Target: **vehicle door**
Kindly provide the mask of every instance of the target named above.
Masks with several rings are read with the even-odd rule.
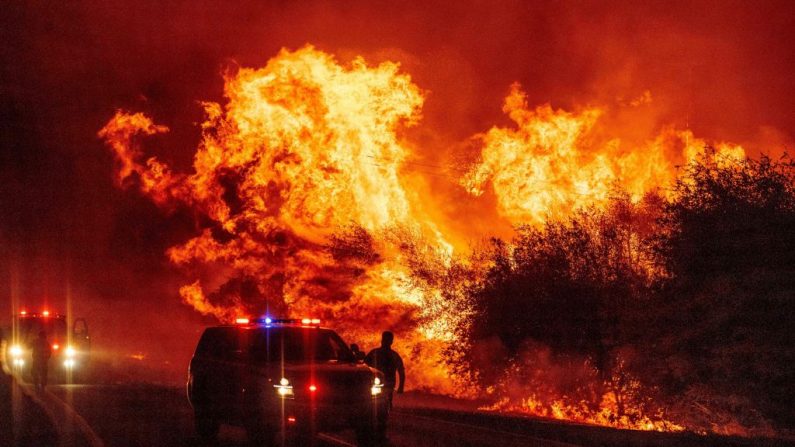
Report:
[[[242,374],[246,356],[247,338],[247,331],[232,327],[208,329],[200,345],[200,361],[194,363],[194,387],[198,388],[198,393],[208,400],[212,407],[222,414],[236,417],[240,415],[240,406],[243,388]]]

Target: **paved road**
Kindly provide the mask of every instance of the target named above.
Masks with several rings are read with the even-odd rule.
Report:
[[[410,394],[397,397],[396,407],[390,420],[389,437],[391,447],[439,447],[520,446],[524,447],[611,446],[683,447],[712,445],[746,447],[791,446],[791,441],[700,436],[692,434],[673,434],[620,430],[511,416],[479,413],[461,402],[438,400],[443,398]],[[53,385],[42,399],[50,406],[58,407],[54,413],[67,420],[67,427],[90,432],[73,438],[80,441],[72,445],[107,446],[192,446],[200,444],[193,430],[192,412],[182,388],[140,384],[116,385]],[[248,446],[244,430],[224,425],[220,433],[218,445],[223,447]],[[321,434],[319,446],[354,446],[353,432]],[[83,442],[93,437],[94,441],[87,444]]]
[[[61,385],[50,387],[49,392],[75,410],[106,446],[191,446],[199,443],[193,430],[192,412],[182,389],[170,387],[150,385]],[[458,447],[479,446],[558,446],[573,445],[549,441],[486,426],[441,419],[435,416],[420,414],[409,408],[397,408],[391,418],[389,434],[390,445],[395,447],[412,446],[431,446],[436,447],[449,445]],[[247,446],[245,433],[242,429],[224,426],[219,437],[219,446]],[[351,446],[355,445],[352,432],[321,434],[319,445]]]

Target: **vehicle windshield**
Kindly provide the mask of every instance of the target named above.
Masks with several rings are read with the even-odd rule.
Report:
[[[54,341],[65,341],[67,337],[67,326],[66,321],[62,318],[44,318],[29,317],[18,319],[18,335],[20,340],[24,342],[28,342],[38,337],[40,331],[46,332],[49,340]]]
[[[342,339],[334,332],[330,330],[313,328],[281,327],[259,329],[253,332],[251,346],[251,358],[256,362],[264,363],[282,361],[289,363],[308,363],[353,362],[355,357]]]

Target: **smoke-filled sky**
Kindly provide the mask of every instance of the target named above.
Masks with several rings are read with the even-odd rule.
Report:
[[[163,256],[166,249],[196,234],[194,218],[184,212],[165,213],[140,194],[114,185],[114,157],[96,135],[118,108],[143,111],[172,130],[148,150],[177,169],[189,171],[204,115],[198,101],[222,101],[223,73],[237,66],[260,67],[284,47],[295,49],[309,43],[345,62],[360,54],[370,63],[395,60],[426,94],[422,121],[406,135],[428,166],[448,166],[472,154],[467,141],[472,135],[509,122],[500,108],[512,82],[520,82],[531,106],[546,104],[571,110],[592,105],[618,107],[649,95],[652,106],[610,117],[625,139],[642,139],[667,125],[691,129],[698,137],[742,143],[751,153],[782,151],[795,139],[795,6],[792,2],[694,1],[676,2],[370,2],[212,2],[206,1],[54,2],[29,1],[3,5],[0,20],[0,310],[8,314],[12,297],[33,308],[43,302],[65,309],[64,298],[70,294],[75,313],[88,317],[97,346],[125,353],[144,352],[159,361],[176,351],[179,370],[205,320],[179,301],[177,290],[187,279]],[[473,234],[507,230],[507,224],[492,222],[475,198],[446,185],[447,199],[430,199],[456,232]],[[447,182],[446,173],[432,172],[427,183]]]

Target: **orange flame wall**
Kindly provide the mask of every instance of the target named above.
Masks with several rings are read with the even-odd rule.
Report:
[[[578,208],[606,203],[612,191],[619,189],[626,191],[636,201],[646,193],[671,184],[676,176],[675,165],[690,162],[703,153],[706,143],[693,137],[690,132],[670,129],[639,147],[629,147],[617,137],[599,137],[595,131],[604,109],[593,107],[573,113],[543,105],[531,110],[519,85],[514,83],[502,109],[516,125],[516,129],[496,127],[476,137],[482,144],[481,160],[462,178],[462,184],[474,195],[481,195],[489,183],[497,197],[499,213],[514,224],[526,223],[541,224],[548,219],[568,216]],[[744,158],[744,150],[738,146],[719,144],[712,156],[717,160]],[[640,106],[652,98],[647,90],[641,98],[630,103],[632,107]]]
[[[441,348],[453,338],[451,329],[467,312],[444,305],[439,290],[418,287],[411,280],[405,249],[418,241],[442,264],[449,262],[454,247],[488,234],[449,234],[450,223],[430,208],[463,186],[481,213],[510,224],[541,223],[549,217],[562,217],[585,205],[605,203],[612,189],[623,188],[635,199],[672,182],[677,164],[697,156],[705,145],[687,132],[670,128],[637,146],[626,143],[600,124],[606,108],[590,107],[570,113],[544,105],[531,109],[519,85],[513,85],[503,107],[515,126],[493,128],[472,138],[481,152],[446,187],[430,194],[405,172],[407,163],[423,154],[404,138],[402,129],[419,124],[425,93],[392,61],[369,67],[361,57],[344,67],[331,56],[308,46],[297,51],[283,50],[262,69],[243,69],[225,79],[226,104],[204,103],[206,117],[191,174],[174,173],[154,157],[146,158],[137,138],[168,131],[142,114],[119,111],[100,132],[117,157],[119,184],[136,186],[162,207],[186,207],[207,222],[198,236],[168,250],[170,260],[195,276],[195,281],[180,288],[182,299],[198,311],[228,321],[240,314],[269,312],[337,318],[338,325],[350,338],[372,345],[381,329],[397,330],[400,344],[408,355],[413,386],[453,393],[448,373],[441,362]],[[715,153],[721,160],[744,156],[743,148],[723,144]],[[493,192],[496,210],[474,196]],[[648,91],[628,107],[641,107],[653,99]],[[332,249],[335,239],[353,251]]]

